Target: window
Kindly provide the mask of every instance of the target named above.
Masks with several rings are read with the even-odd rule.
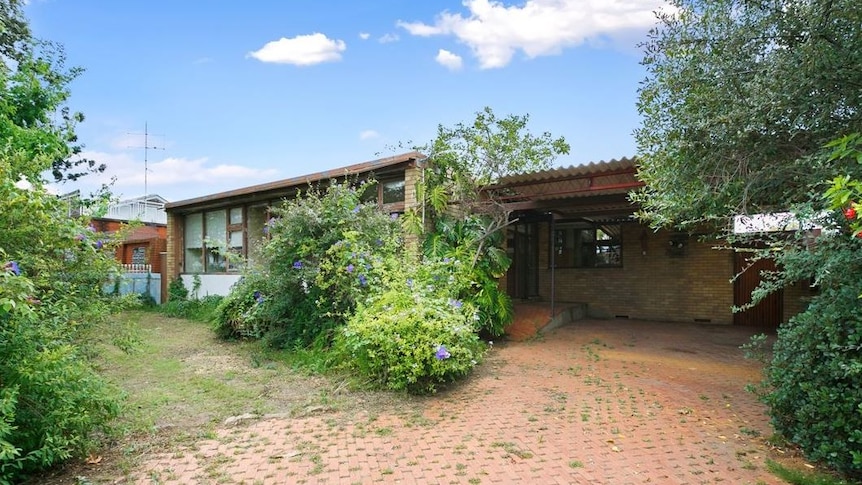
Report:
[[[242,208],[232,208],[186,215],[184,226],[184,273],[214,273],[239,271],[239,263],[232,262],[225,258],[224,252],[228,251],[238,254],[243,254],[244,242],[243,218],[244,213]]]
[[[622,267],[621,225],[617,224],[594,225],[587,223],[562,223],[555,226],[553,237],[553,261],[557,268],[567,268]]]
[[[131,253],[131,264],[147,264],[147,246],[137,246],[132,248]]]
[[[219,210],[204,213],[205,226],[204,231],[205,235],[206,253],[205,271],[209,273],[226,271],[226,264],[225,259],[222,253],[227,247],[227,237],[226,210]]]
[[[185,216],[184,231],[184,272],[189,273],[200,273],[204,272],[203,256],[203,213],[196,213]]]
[[[247,212],[247,245],[246,256],[249,262],[253,262],[257,256],[257,251],[266,239],[267,235],[264,229],[268,219],[268,209],[266,205],[258,205],[248,207]]]
[[[398,179],[385,179],[371,185],[366,190],[362,195],[360,200],[364,203],[375,203],[387,213],[400,213],[404,211],[405,193],[405,181],[403,177]]]

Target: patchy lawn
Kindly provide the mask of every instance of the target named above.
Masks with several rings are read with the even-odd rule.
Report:
[[[294,417],[335,413],[345,418],[360,410],[376,410],[416,405],[416,399],[407,396],[352,390],[347,381],[313,375],[294,368],[287,353],[266,349],[256,342],[225,342],[217,339],[206,323],[166,317],[157,313],[143,312],[127,312],[115,316],[111,328],[99,329],[99,360],[104,374],[127,394],[126,404],[118,425],[118,435],[110,438],[107,447],[82,462],[72,462],[64,468],[37,478],[34,483],[115,483],[118,478],[129,474],[147,455],[184,446],[215,435],[215,430],[230,418],[268,415]]]

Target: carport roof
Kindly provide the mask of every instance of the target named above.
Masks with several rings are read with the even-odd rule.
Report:
[[[605,218],[612,217],[624,217],[633,213],[636,208],[628,199],[628,194],[644,185],[636,176],[636,158],[623,158],[583,165],[564,167],[535,172],[507,176],[485,190],[492,192],[512,211],[543,211],[552,212],[561,217]]]

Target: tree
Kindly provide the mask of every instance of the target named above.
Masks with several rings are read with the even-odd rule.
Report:
[[[639,215],[655,226],[692,226],[712,221],[735,244],[752,243],[747,236],[735,235],[727,221],[733,215],[788,211],[801,220],[824,228],[813,245],[800,230],[792,237],[755,234],[767,247],[759,256],[773,258],[781,270],[767,274],[752,296],[754,302],[773,291],[800,281],[813,281],[819,289],[802,312],[781,325],[760,395],[768,407],[775,431],[800,447],[807,456],[858,478],[862,472],[862,390],[860,350],[862,278],[858,275],[862,252],[855,213],[862,174],[862,152],[857,134],[862,130],[862,4],[854,0],[674,0],[673,10],[659,15],[659,24],[644,46],[647,77],[640,91],[639,109],[644,121],[636,133],[639,149],[639,176],[648,186],[633,198],[643,206]]]
[[[688,224],[740,214],[787,209],[791,204],[806,200],[812,187],[831,176],[832,166],[813,156],[830,140],[862,129],[862,3],[854,0],[674,0],[672,10],[659,15],[659,23],[644,46],[644,64],[649,73],[640,90],[639,109],[644,121],[636,133],[639,152],[639,175],[648,187],[636,198],[643,206],[642,215],[656,224]]]
[[[556,156],[569,153],[569,146],[562,137],[554,138],[548,131],[536,137],[527,130],[529,116],[510,115],[499,119],[490,107],[478,112],[472,124],[457,123],[454,127],[438,126],[437,137],[430,143],[416,149],[428,154],[426,174],[416,190],[422,200],[422,210],[406,214],[407,224],[421,239],[425,257],[436,260],[453,259],[464,261],[469,272],[465,277],[474,282],[461,297],[476,304],[482,322],[481,327],[492,336],[502,335],[505,324],[512,318],[511,302],[498,285],[498,280],[508,268],[510,261],[503,249],[502,229],[509,224],[509,213],[492,193],[482,190],[506,175],[548,169]]]
[[[73,123],[82,118],[70,114],[63,106],[69,94],[67,84],[79,71],[62,71],[62,52],[32,40],[17,0],[0,3],[0,197],[0,333],[0,485],[19,481],[22,477],[88,451],[95,431],[104,430],[119,411],[119,393],[100,377],[88,359],[87,331],[103,320],[110,306],[100,288],[116,265],[110,241],[90,230],[85,219],[70,218],[68,208],[60,199],[44,190],[42,174],[48,170],[66,180],[83,175],[91,165],[68,159],[75,153]],[[23,175],[31,182],[31,189],[21,189],[16,184]],[[61,122],[54,121],[59,113]]]
[[[74,127],[85,119],[81,113],[72,111],[65,104],[70,95],[68,84],[83,72],[80,68],[65,69],[65,56],[61,46],[33,38],[22,12],[20,0],[8,0],[0,4],[0,141],[0,153],[7,154],[22,150],[48,160],[46,164],[25,163],[10,168],[31,181],[41,180],[43,172],[49,171],[55,182],[77,179],[89,173],[105,171],[105,165],[79,156],[83,148],[78,142]]]

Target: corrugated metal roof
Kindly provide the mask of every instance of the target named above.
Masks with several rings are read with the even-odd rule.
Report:
[[[373,173],[404,163],[417,161],[427,158],[422,153],[415,151],[405,153],[339,168],[247,187],[179,201],[167,203],[164,208],[169,211],[174,209],[197,205],[208,204],[221,200],[234,198],[256,194],[265,194],[269,193],[276,194],[320,181],[360,174]]]
[[[602,194],[626,193],[633,189],[644,185],[636,178],[636,161],[630,157],[606,162],[595,162],[590,164],[557,168],[542,171],[512,175],[503,178],[496,184],[486,189],[493,191],[504,200],[541,200],[588,196]]]
[[[636,176],[636,160],[632,158],[590,163],[583,165],[564,167],[503,177],[500,182],[486,189],[494,194],[497,199],[502,201],[512,210],[530,210],[551,211],[567,217],[623,216],[634,211],[634,206],[628,201],[627,194],[643,186]]]

